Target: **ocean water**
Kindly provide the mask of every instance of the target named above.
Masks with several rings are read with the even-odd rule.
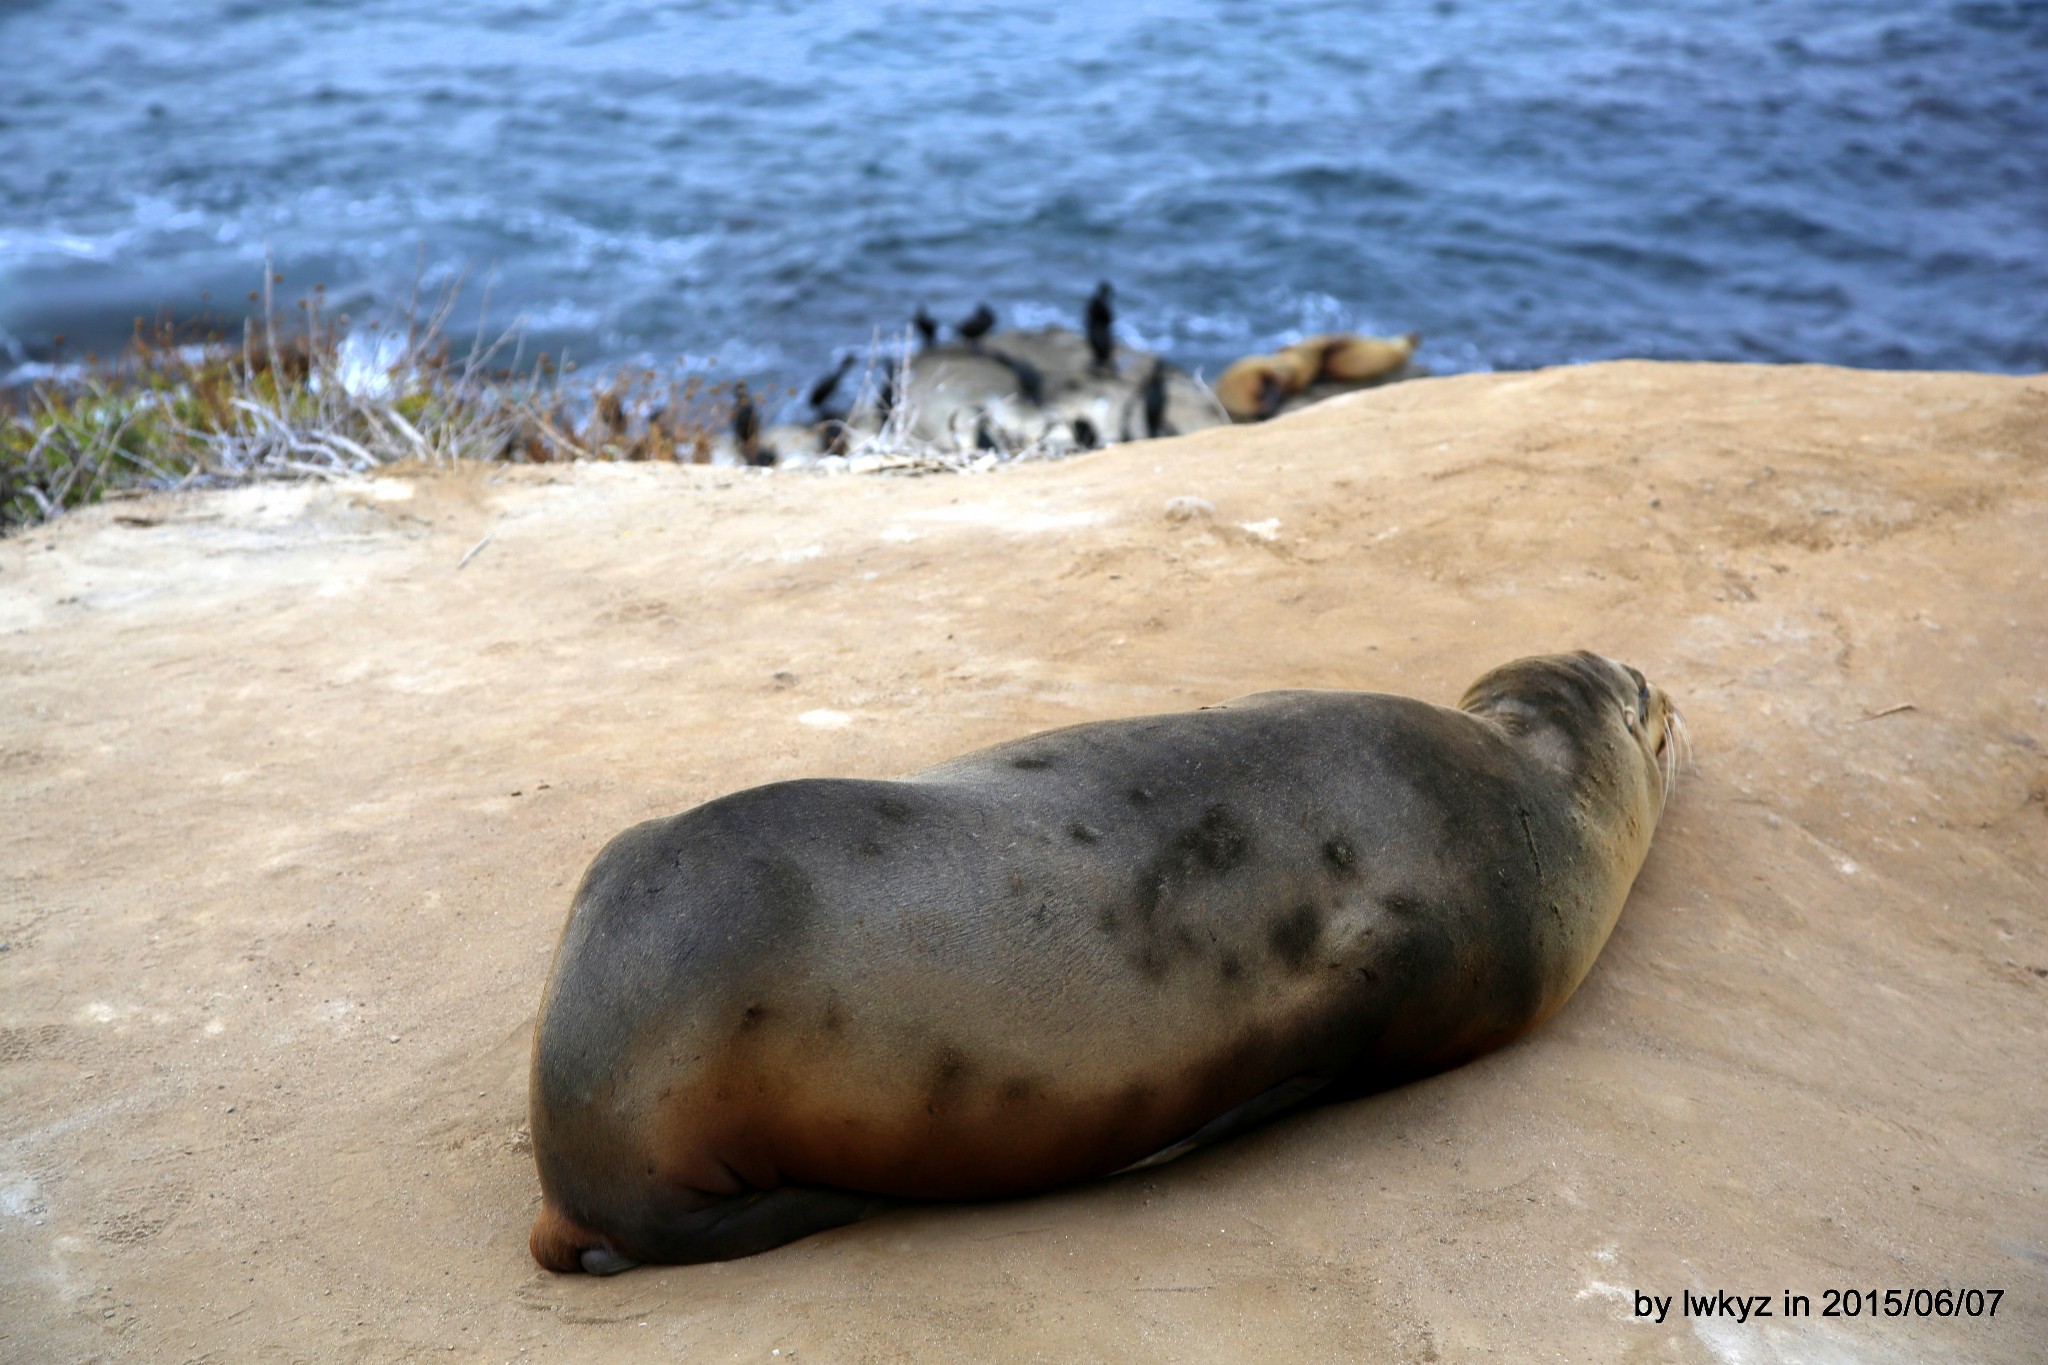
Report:
[[[1423,331],[1425,361],[1441,372],[1630,356],[2028,372],[2048,366],[2048,0],[1387,0],[1111,0],[1097,4],[499,2],[360,0],[0,0],[0,368],[120,342],[136,315],[239,310],[270,252],[289,298],[321,282],[333,310],[365,315],[462,282],[457,324],[523,322],[527,342],[588,362],[654,360],[797,384],[923,304],[949,319],[987,299],[1010,325],[1073,322],[1098,278],[1116,282],[1125,337],[1205,370],[1309,330]]]

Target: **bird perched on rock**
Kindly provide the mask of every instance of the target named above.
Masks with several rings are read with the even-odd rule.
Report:
[[[912,322],[918,333],[923,347],[928,348],[936,345],[938,337],[938,325],[921,303],[913,316]]]
[[[1086,335],[1092,358],[1093,369],[1098,373],[1112,372],[1114,368],[1113,359],[1115,345],[1113,329],[1114,317],[1112,302],[1114,292],[1110,282],[1102,281],[1088,301],[1085,317]]]
[[[822,421],[835,415],[828,406],[842,379],[855,362],[857,356],[850,352],[841,358],[837,366],[832,372],[818,380],[809,391],[807,400],[816,420]]]
[[[996,317],[990,306],[983,301],[971,315],[956,326],[957,335],[971,346],[975,345],[995,327]]]
[[[1142,404],[1147,437],[1153,440],[1173,433],[1166,420],[1168,398],[1166,362],[1155,358],[1142,389]]]

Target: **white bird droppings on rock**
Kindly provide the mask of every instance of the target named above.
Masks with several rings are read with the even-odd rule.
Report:
[[[853,719],[848,713],[827,709],[815,709],[801,714],[798,719],[802,724],[819,728],[839,728],[849,725]]]
[[[1241,529],[1256,539],[1263,541],[1273,541],[1279,536],[1280,520],[1276,517],[1256,522],[1242,524]]]

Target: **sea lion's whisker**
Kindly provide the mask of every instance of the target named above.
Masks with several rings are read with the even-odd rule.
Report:
[[[1675,786],[1680,769],[1692,763],[1692,746],[1684,718],[1675,708],[1667,708],[1663,726],[1664,738],[1660,754],[1667,798]]]

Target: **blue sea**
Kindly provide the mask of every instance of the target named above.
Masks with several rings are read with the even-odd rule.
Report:
[[[955,319],[986,299],[1008,326],[1077,321],[1097,279],[1116,283],[1124,338],[1204,370],[1311,330],[1423,331],[1423,360],[1439,373],[1635,356],[2021,372],[2048,367],[2048,0],[1541,0],[1198,0],[1012,4],[397,0],[0,0],[0,371],[121,342],[137,315],[239,314],[270,255],[287,299],[322,283],[330,310],[364,316],[461,283],[458,325],[523,323],[528,344],[590,363],[676,360],[750,378],[800,384],[844,348],[900,331],[915,305]]]

